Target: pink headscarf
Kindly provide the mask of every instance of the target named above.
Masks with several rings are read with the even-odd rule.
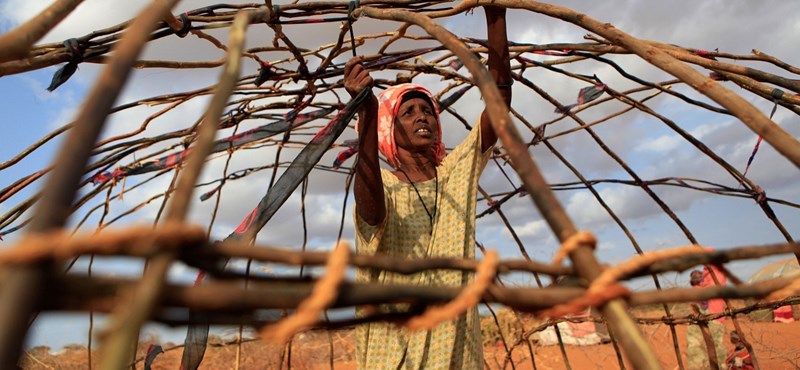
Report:
[[[704,266],[702,273],[702,280],[698,286],[701,287],[708,287],[715,286],[714,278],[715,276],[721,287],[727,285],[727,279],[723,273],[713,265]],[[710,313],[715,314],[724,312],[725,308],[725,303],[723,299],[717,298],[708,300],[708,309]],[[718,318],[718,322],[725,322],[725,317]],[[710,247],[705,247],[705,251],[713,251],[714,249]],[[714,276],[713,278],[710,271],[713,271]]]
[[[432,147],[434,161],[437,166],[445,156],[445,148],[442,142],[442,132],[439,114],[439,108],[436,100],[430,92],[422,86],[411,83],[407,83],[389,87],[378,96],[378,146],[379,150],[387,159],[390,165],[395,168],[399,168],[399,163],[394,132],[394,121],[402,101],[402,96],[407,93],[413,91],[419,91],[425,94],[429,98],[433,108],[437,122],[437,129],[436,140]]]
[[[721,286],[727,285],[727,279],[722,272],[712,265],[709,265],[711,270],[705,266],[702,273],[703,279],[699,286],[700,287],[710,287],[715,286],[714,280],[711,274],[713,270],[714,275]],[[724,312],[725,308],[725,303],[722,298],[708,299],[708,309],[710,313],[715,314]],[[725,317],[718,318],[718,322],[725,322]]]

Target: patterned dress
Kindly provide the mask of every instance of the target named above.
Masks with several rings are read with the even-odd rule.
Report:
[[[700,327],[696,325],[687,325],[687,350],[686,348],[687,357],[686,370],[710,370],[711,368],[704,338]],[[724,341],[726,329],[724,325],[719,322],[713,320],[707,323],[714,345],[717,357],[717,364],[724,369],[725,360],[728,355],[728,348]],[[705,314],[709,312],[702,312]]]
[[[687,370],[703,370],[711,368],[709,361],[705,340],[700,327],[696,325],[688,325],[687,330]],[[712,337],[717,356],[717,364],[723,369],[725,361],[728,354],[728,348],[725,343],[725,337],[726,329],[724,325],[725,317],[708,322],[708,327]],[[723,299],[713,299],[700,302],[701,314],[716,314],[724,312],[725,304]],[[707,266],[703,268],[703,278],[697,287],[700,288],[705,287],[716,286]],[[727,285],[727,279],[719,270],[712,266],[711,267],[721,286]]]
[[[439,193],[436,201],[436,179],[415,184],[420,196],[410,184],[404,183],[389,171],[381,169],[385,198],[386,214],[383,223],[372,227],[355,214],[357,253],[371,255],[377,253],[419,259],[430,257],[475,258],[474,236],[477,183],[491,151],[481,152],[480,124],[476,124],[469,136],[448,155],[437,168]],[[359,369],[483,369],[482,343],[477,309],[473,308],[458,318],[441,324],[432,330],[412,332],[390,323],[377,322],[360,325],[356,330],[356,356]],[[390,284],[461,286],[472,280],[472,274],[458,271],[439,270],[410,275],[364,269],[357,269],[356,281]],[[382,312],[396,312],[408,308],[404,305],[383,305],[378,309]],[[420,198],[432,213],[433,203],[438,203],[433,222],[433,226]],[[357,309],[357,315],[363,315],[363,310]]]

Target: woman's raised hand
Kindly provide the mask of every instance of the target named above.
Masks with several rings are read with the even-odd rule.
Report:
[[[353,97],[357,96],[361,91],[367,88],[372,88],[373,84],[373,80],[368,71],[363,66],[361,57],[354,57],[345,64],[344,73],[344,86],[348,93]]]
[[[359,109],[358,115],[359,119],[357,124],[359,136],[359,157],[355,164],[356,170],[354,192],[358,207],[356,207],[359,216],[370,225],[377,225],[384,221],[386,212],[382,179],[380,171],[380,163],[378,155],[378,100],[372,92],[373,80],[368,71],[364,68],[361,57],[354,57],[345,64],[344,75],[344,86],[353,99],[365,89],[369,89],[369,94]]]

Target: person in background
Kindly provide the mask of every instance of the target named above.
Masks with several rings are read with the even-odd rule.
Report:
[[[732,352],[726,357],[724,369],[731,370],[755,370],[750,353],[736,331],[730,333],[729,339],[734,348]]]
[[[711,369],[706,342],[701,329],[699,325],[688,325],[687,330],[687,370],[702,370]],[[725,330],[724,321],[724,317],[707,322],[708,327],[714,344],[718,366],[722,367],[726,360],[728,351],[727,347],[724,343]],[[698,314],[702,315],[720,313],[724,311],[724,301],[721,299],[699,301],[695,306],[698,310]],[[704,267],[703,271],[697,270],[692,271],[690,275],[690,285],[696,288],[700,288],[714,285],[708,267]],[[724,285],[725,277],[718,271],[714,271],[720,283]]]
[[[697,287],[703,288],[704,287],[711,287],[715,286],[714,278],[712,276],[712,271],[720,286],[724,286],[727,285],[727,279],[724,274],[720,272],[717,268],[712,265],[707,265],[703,267],[701,279]],[[715,298],[706,301],[705,305],[708,312],[712,314],[719,314],[724,312],[725,308],[725,303],[723,299],[719,298]],[[724,316],[716,320],[720,323],[724,323],[726,319]]]

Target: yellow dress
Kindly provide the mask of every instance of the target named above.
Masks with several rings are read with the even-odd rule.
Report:
[[[355,214],[357,253],[369,255],[378,253],[420,259],[428,257],[475,258],[474,232],[476,199],[478,179],[492,151],[481,152],[480,124],[476,124],[466,139],[453,150],[437,167],[439,187],[438,204],[432,230],[430,219],[420,200],[421,196],[431,213],[435,201],[436,179],[415,184],[420,196],[411,185],[404,183],[387,170],[381,169],[387,213],[382,224],[375,226],[368,225]],[[475,307],[456,319],[443,323],[429,331],[410,332],[393,324],[380,322],[359,325],[356,330],[356,356],[359,369],[483,369],[483,355],[479,316]],[[466,285],[472,278],[472,274],[448,270],[440,270],[410,275],[358,268],[356,275],[357,282],[376,282],[390,284],[453,286]],[[381,305],[380,312],[402,311],[406,305]],[[357,308],[357,316],[364,313]]]

